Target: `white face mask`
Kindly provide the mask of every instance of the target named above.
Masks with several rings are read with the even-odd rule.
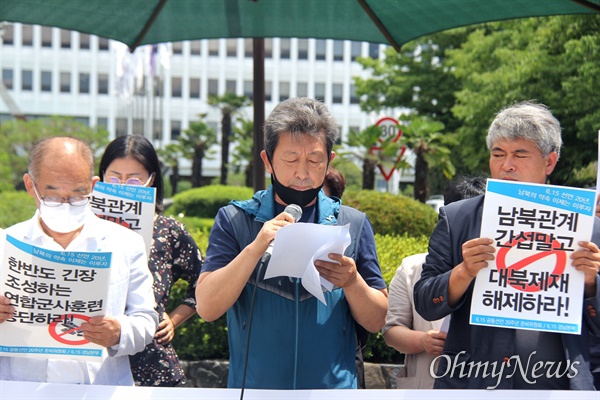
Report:
[[[76,230],[83,226],[89,207],[89,203],[81,206],[72,206],[68,203],[65,203],[57,207],[51,207],[47,206],[42,202],[40,202],[40,214],[41,218],[48,228],[59,233],[68,233]]]

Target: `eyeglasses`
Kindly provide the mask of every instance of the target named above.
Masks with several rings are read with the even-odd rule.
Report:
[[[141,180],[137,178],[130,178],[123,182],[118,177],[112,176],[108,176],[104,178],[105,182],[113,184],[123,184],[139,186],[147,186],[150,182],[154,174],[153,172],[145,183],[144,184]]]
[[[57,196],[40,196],[35,183],[34,183],[33,187],[36,194],[40,201],[45,205],[49,207],[58,207],[65,203],[67,203],[73,206],[78,207],[86,205],[88,203],[91,196],[90,194],[86,195],[69,197],[70,198],[65,198]]]

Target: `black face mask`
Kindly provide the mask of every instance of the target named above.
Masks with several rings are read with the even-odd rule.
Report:
[[[291,204],[296,204],[301,207],[305,207],[316,198],[318,193],[322,189],[323,183],[317,188],[301,191],[290,188],[282,185],[272,173],[271,178],[275,193],[279,196],[282,201],[288,205]]]

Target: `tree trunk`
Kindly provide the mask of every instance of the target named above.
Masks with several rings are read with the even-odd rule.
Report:
[[[199,148],[195,148],[192,164],[192,171],[191,182],[193,188],[200,187],[202,178],[202,167],[203,149]]]
[[[222,137],[221,166],[220,185],[227,185],[228,175],[228,170],[229,150],[231,130],[231,114],[224,112],[222,120]]]
[[[177,187],[179,179],[178,164],[176,164],[172,166],[172,172],[170,177],[171,189],[171,196],[174,196],[177,192]]]
[[[376,163],[374,160],[364,159],[363,162],[363,181],[362,188],[368,190],[375,190],[375,169]]]
[[[418,153],[416,154],[415,171],[415,175],[414,198],[423,203],[425,203],[427,199],[428,195],[428,183],[429,167],[422,154]]]
[[[253,173],[254,175],[253,168],[253,161],[250,161],[246,167],[245,170],[245,185],[248,187],[253,187]]]

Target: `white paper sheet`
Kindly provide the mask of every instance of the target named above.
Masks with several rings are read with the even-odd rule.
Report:
[[[273,244],[273,252],[265,274],[265,279],[281,276],[300,278],[304,288],[323,303],[326,304],[322,288],[329,291],[333,289],[333,284],[321,278],[314,264],[315,260],[331,261],[328,257],[329,253],[342,254],[351,242],[349,231],[349,224],[343,226],[323,225],[308,223],[296,223],[285,226],[278,231]]]

